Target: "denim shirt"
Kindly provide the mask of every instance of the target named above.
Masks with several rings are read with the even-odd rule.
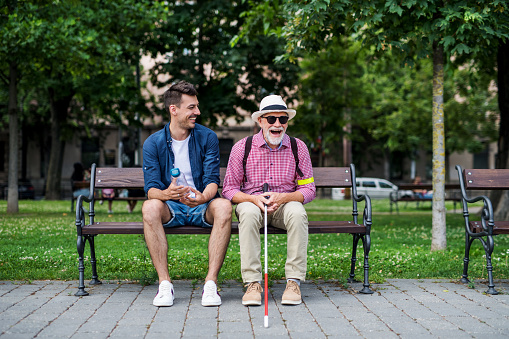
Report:
[[[210,129],[197,123],[191,131],[189,145],[189,154],[190,164],[194,182],[197,190],[203,192],[206,186],[212,183],[220,184],[220,174],[219,143],[217,135]],[[143,168],[145,185],[144,189],[146,193],[152,188],[156,188],[162,190],[167,189],[171,183],[171,176],[170,171],[174,166],[175,162],[171,144],[172,140],[168,123],[163,129],[149,136],[144,143],[143,148]]]

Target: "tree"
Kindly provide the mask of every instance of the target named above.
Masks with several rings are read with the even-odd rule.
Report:
[[[402,56],[407,64],[412,65],[415,58],[431,58],[433,62],[433,98],[432,102],[433,122],[433,185],[434,191],[433,204],[432,251],[446,248],[444,187],[445,175],[444,109],[443,103],[444,65],[451,56],[465,54],[476,55],[481,54],[487,49],[508,38],[508,28],[504,17],[509,5],[504,1],[458,1],[442,2],[427,0],[416,1],[412,0],[403,1],[387,0],[350,2],[341,0],[335,1],[313,1],[284,1],[279,11],[276,1],[272,7],[269,1],[256,5],[251,14],[253,22],[261,20],[270,28],[271,22],[261,17],[262,9],[273,8],[273,13],[282,13],[285,19],[285,26],[275,28],[273,32],[280,32],[287,40],[287,56],[295,56],[305,49],[316,51],[323,48],[334,36],[341,34],[346,26],[347,31],[352,31],[367,44],[374,45],[379,52],[389,51]]]
[[[17,6],[1,8],[9,20],[3,22],[2,31],[5,36],[11,39],[16,59],[25,69],[31,67],[36,73],[30,85],[44,90],[48,98],[51,124],[51,147],[46,188],[46,199],[59,199],[63,153],[65,142],[66,130],[74,128],[81,123],[87,121],[92,114],[100,117],[119,116],[113,103],[108,107],[99,103],[120,86],[114,84],[128,72],[134,73],[135,62],[139,61],[142,44],[145,40],[150,38],[150,33],[160,17],[164,15],[164,7],[157,2],[145,1],[110,1],[106,2],[95,0],[84,2],[68,1],[52,2],[11,2]],[[96,104],[94,108],[89,107],[88,114],[70,114],[73,99],[88,99],[87,104]],[[0,63],[8,62],[12,51],[8,45],[0,55]],[[24,36],[20,34],[26,26],[29,26]],[[26,43],[16,45],[17,39]],[[29,25],[19,18],[29,21]]]
[[[39,49],[39,43],[42,37],[43,31],[37,29],[38,20],[31,12],[34,8],[33,4],[29,2],[19,2],[15,0],[11,0],[4,3],[0,9],[0,40],[2,43],[0,46],[0,62],[4,65],[4,69],[8,69],[8,75],[0,71],[0,77],[3,81],[3,85],[8,87],[9,149],[8,194],[7,213],[18,213],[18,167],[19,135],[18,96],[19,91],[18,87],[21,71],[29,71],[31,65],[20,65],[20,60],[36,55]]]

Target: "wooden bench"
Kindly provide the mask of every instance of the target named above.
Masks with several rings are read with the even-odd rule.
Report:
[[[425,198],[421,195],[417,193],[413,192],[410,194],[402,194],[403,191],[423,190],[423,189],[428,191],[433,189],[432,183],[424,184],[403,183],[398,185],[398,190],[390,193],[390,212],[392,213],[393,209],[393,205],[395,205],[397,213],[399,213],[398,202],[416,202],[417,208],[418,208],[420,203],[428,202],[432,202],[432,198]],[[445,184],[445,190],[449,191],[444,199],[447,201],[454,201],[454,210],[456,210],[456,204],[461,201],[461,195],[459,191],[460,187],[458,184]]]
[[[351,186],[355,180],[355,168],[352,164],[350,167],[330,167],[314,168],[314,179],[317,188],[348,187],[352,188],[352,221],[309,221],[309,234],[324,233],[347,233],[353,235],[353,242],[351,262],[351,268],[348,281],[353,283],[358,243],[362,240],[364,255],[364,276],[363,287],[360,293],[370,294],[374,292],[370,289],[369,279],[369,265],[368,261],[371,242],[370,233],[372,221],[371,201],[368,195],[357,196],[355,185]],[[94,241],[96,236],[107,234],[143,234],[143,222],[115,222],[96,220],[94,207],[95,201],[94,195],[87,196],[78,196],[76,204],[77,245],[79,260],[79,287],[76,296],[89,295],[85,290],[84,277],[84,251],[87,240],[90,246],[90,262],[92,270],[92,279],[89,285],[94,285],[102,283],[98,279]],[[144,186],[143,172],[141,168],[98,168],[93,164],[91,174],[91,182],[90,191],[101,188],[114,188],[119,189],[140,188]],[[210,234],[211,228],[205,228],[194,226],[180,226],[182,227],[165,228],[166,234]],[[365,201],[361,223],[358,222],[358,215],[357,202]],[[287,233],[283,230],[269,226],[268,234],[278,234]],[[238,222],[232,222],[232,234],[238,234]],[[89,202],[89,210],[87,219],[83,207],[84,202]],[[221,188],[226,169],[221,168]]]
[[[456,167],[458,173],[461,189],[466,236],[465,241],[465,252],[463,274],[461,280],[462,283],[469,283],[468,274],[469,254],[472,243],[475,239],[479,239],[482,244],[486,254],[487,268],[489,282],[487,294],[499,294],[495,289],[493,280],[491,256],[494,249],[494,236],[501,234],[509,234],[509,221],[494,221],[494,213],[491,200],[486,196],[477,196],[470,198],[467,194],[467,190],[505,190],[509,189],[509,169],[463,169],[458,164]],[[475,203],[481,201],[483,202],[481,220],[475,221],[470,220],[470,216],[468,208],[469,204]]]

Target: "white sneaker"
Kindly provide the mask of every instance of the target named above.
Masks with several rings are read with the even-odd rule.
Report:
[[[164,306],[168,307],[173,305],[174,297],[174,291],[173,284],[166,280],[165,280],[160,283],[158,292],[156,296],[153,301],[153,305],[156,306],[160,306],[158,307]]]
[[[202,306],[220,306],[221,304],[221,298],[217,291],[217,287],[214,281],[210,280],[205,283],[204,288],[202,294]]]

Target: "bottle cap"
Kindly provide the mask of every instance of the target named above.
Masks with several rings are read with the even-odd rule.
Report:
[[[179,168],[175,168],[171,169],[170,173],[172,177],[176,177],[180,176],[180,172]]]

